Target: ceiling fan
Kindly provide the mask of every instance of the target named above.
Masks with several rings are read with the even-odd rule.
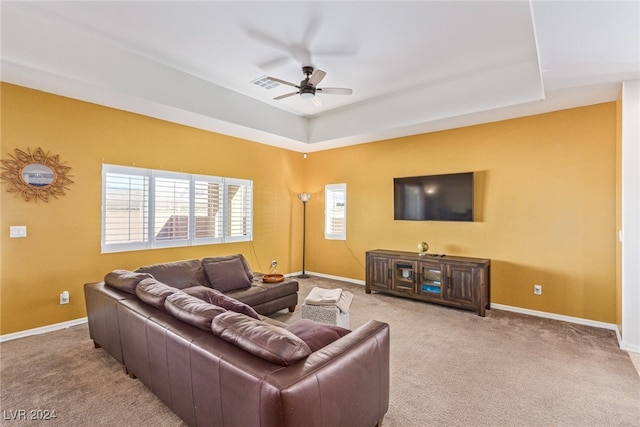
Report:
[[[342,88],[320,88],[316,86],[322,81],[326,74],[323,70],[316,70],[311,66],[303,66],[302,70],[306,77],[299,85],[294,84],[274,77],[268,77],[270,80],[299,89],[298,91],[285,94],[274,98],[276,100],[278,100],[299,94],[301,98],[305,98],[311,100],[316,106],[321,106],[322,104],[316,93],[330,94],[337,94],[348,95],[352,94],[352,89]]]

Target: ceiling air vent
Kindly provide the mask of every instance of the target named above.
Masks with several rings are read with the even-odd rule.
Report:
[[[265,89],[269,90],[279,86],[281,84],[272,80],[268,77],[267,76],[263,76],[259,78],[252,81],[250,82]]]

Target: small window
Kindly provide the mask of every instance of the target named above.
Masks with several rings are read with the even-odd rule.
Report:
[[[111,165],[103,165],[102,253],[158,248],[220,243],[252,240],[252,181],[218,177],[197,175]]]
[[[325,239],[346,240],[346,184],[332,184],[325,186]]]

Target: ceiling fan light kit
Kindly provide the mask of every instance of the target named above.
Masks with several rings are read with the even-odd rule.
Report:
[[[348,95],[352,94],[352,89],[342,88],[320,88],[316,86],[323,80],[327,73],[321,70],[316,70],[311,66],[303,66],[302,70],[306,77],[298,85],[273,77],[266,77],[275,82],[294,87],[300,90],[285,94],[274,98],[274,100],[280,100],[294,95],[299,94],[301,98],[312,101],[315,105],[320,106],[322,105],[318,97],[316,97],[316,92],[320,92],[328,94],[335,94]]]

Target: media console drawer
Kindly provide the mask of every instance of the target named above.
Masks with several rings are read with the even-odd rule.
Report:
[[[475,311],[481,316],[485,316],[485,309],[490,309],[490,260],[466,257],[421,255],[417,253],[387,250],[374,250],[366,252],[366,276],[365,291],[368,295],[373,291]]]

